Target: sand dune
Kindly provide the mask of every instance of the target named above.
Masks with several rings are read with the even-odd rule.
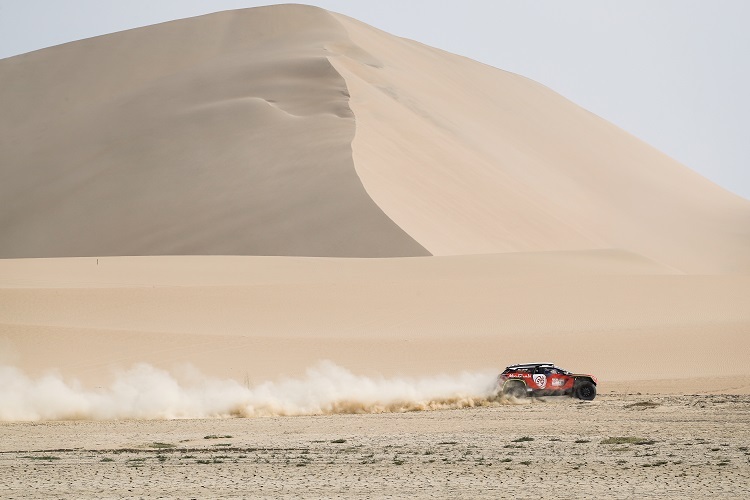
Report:
[[[209,375],[256,382],[296,374],[326,358],[357,374],[412,375],[494,369],[511,362],[544,359],[601,376],[602,389],[750,392],[750,203],[721,189],[633,137],[533,81],[373,29],[354,20],[311,7],[281,6],[213,14],[66,44],[0,61],[0,340],[0,364],[15,366],[32,378],[53,367],[94,387],[113,377],[113,370],[144,362],[166,370],[187,362]]]
[[[0,257],[46,257],[120,255],[211,254],[382,257],[619,248],[633,252],[685,272],[750,272],[750,203],[719,188],[650,147],[540,85],[516,75],[387,34],[346,17],[305,6],[284,6],[227,12],[148,27],[67,44],[0,61],[0,124],[3,182],[0,188]]]

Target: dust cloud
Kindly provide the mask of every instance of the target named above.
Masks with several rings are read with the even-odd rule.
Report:
[[[208,377],[187,366],[175,374],[146,364],[139,364],[118,373],[108,387],[89,389],[74,380],[67,380],[58,374],[50,373],[34,379],[14,367],[0,366],[0,421],[74,420],[208,418],[237,416],[246,417],[278,415],[315,415],[319,414],[396,412],[479,406],[491,404],[496,373],[470,373],[417,377],[370,377],[358,375],[331,362],[323,361],[308,369],[302,378],[288,378],[247,386],[233,380]]]

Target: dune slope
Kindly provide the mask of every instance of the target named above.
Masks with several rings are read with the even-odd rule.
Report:
[[[731,194],[630,135],[534,81],[408,40],[397,38],[345,16],[337,15],[350,37],[350,44],[333,46],[337,55],[330,60],[346,80],[351,93],[350,105],[359,121],[353,145],[355,164],[369,194],[392,219],[435,255],[599,248],[624,248],[687,272],[750,272],[750,202]]]
[[[355,126],[345,82],[327,60],[324,43],[347,38],[342,26],[323,10],[296,6],[228,12],[138,29],[62,45],[0,61],[0,200],[0,257],[32,257],[106,255],[207,254],[365,256],[429,255],[423,248],[394,224],[367,195],[355,171],[350,146]]]

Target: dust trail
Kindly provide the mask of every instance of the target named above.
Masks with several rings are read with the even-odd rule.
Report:
[[[67,381],[59,375],[50,373],[34,380],[16,368],[0,366],[0,421],[20,421],[86,419],[155,419],[279,415],[303,415],[345,413],[370,413],[468,407],[490,404],[496,373],[468,373],[422,377],[369,377],[357,375],[331,362],[321,362],[307,370],[303,378],[263,382],[253,387],[246,387],[233,380],[208,377],[193,369],[186,368],[178,375],[144,364],[139,364],[117,374],[109,388],[85,389],[77,381]]]

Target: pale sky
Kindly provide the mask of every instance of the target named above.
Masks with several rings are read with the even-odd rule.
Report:
[[[612,122],[731,191],[750,199],[750,25],[750,0],[534,0],[319,0],[307,2],[359,19],[378,28],[529,77],[544,84],[582,106]],[[0,0],[0,58],[93,36],[211,12],[287,2],[232,0]]]

